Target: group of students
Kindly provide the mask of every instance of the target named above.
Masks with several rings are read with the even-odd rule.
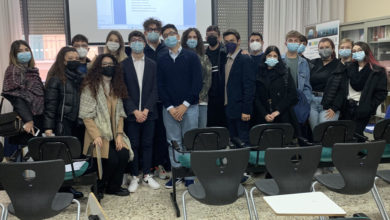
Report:
[[[83,145],[83,153],[86,154],[91,144],[101,148],[103,163],[103,179],[99,181],[98,190],[100,198],[105,193],[123,196],[136,191],[141,182],[154,190],[161,187],[153,178],[152,168],[157,166],[162,170],[171,166],[180,166],[173,158],[171,142],[176,141],[181,148],[184,133],[192,129],[219,126],[228,127],[231,138],[235,137],[249,145],[249,129],[255,125],[265,123],[291,123],[294,127],[296,136],[307,136],[307,130],[324,121],[342,118],[353,120],[357,123],[356,132],[360,134],[379,105],[387,95],[387,85],[386,72],[374,58],[368,45],[363,42],[354,43],[346,39],[341,42],[339,52],[341,59],[336,58],[334,42],[328,38],[323,38],[318,45],[320,59],[309,60],[302,55],[308,40],[297,31],[290,31],[286,36],[287,53],[282,55],[277,46],[269,46],[263,51],[263,39],[261,34],[256,32],[249,36],[249,52],[240,48],[240,35],[235,29],[229,29],[222,34],[216,25],[209,26],[206,31],[207,48],[199,31],[195,28],[188,28],[181,36],[173,24],[162,25],[161,21],[149,17],[144,23],[144,32],[132,31],[128,36],[129,51],[126,55],[125,43],[119,31],[111,31],[107,36],[103,54],[99,55],[92,60],[88,59],[88,39],[80,34],[73,37],[72,46],[61,48],[43,86],[29,46],[25,41],[19,40],[12,43],[10,53],[10,64],[5,73],[2,95],[9,100],[22,119],[26,133],[34,134],[37,128],[44,130],[45,136],[76,136]],[[167,189],[183,179],[170,180],[164,185]],[[14,137],[12,143],[23,144],[20,137]],[[186,186],[193,184],[193,177],[184,180]],[[169,155],[170,163],[168,167],[164,161]],[[302,114],[306,106],[310,106],[307,114]],[[160,178],[165,178],[164,172],[159,174]],[[123,184],[128,184],[129,188],[123,188]],[[138,177],[142,169],[142,179]]]

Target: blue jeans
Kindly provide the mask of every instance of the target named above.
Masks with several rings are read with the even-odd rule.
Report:
[[[207,112],[208,106],[206,105],[199,105],[199,111],[198,124],[198,128],[206,128],[207,126]]]
[[[321,105],[322,97],[315,96],[313,95],[311,103],[311,107],[309,119],[309,122],[312,129],[313,130],[315,126],[323,122],[330,121],[334,121],[338,120],[340,112],[339,111],[335,112],[335,116],[334,114],[333,118],[329,119],[326,118],[327,113],[326,110],[328,109],[323,109],[323,106]]]
[[[166,130],[167,141],[169,145],[169,155],[172,167],[180,167],[180,163],[176,163],[173,158],[172,148],[171,141],[176,141],[181,149],[183,149],[182,142],[183,137],[186,132],[192,129],[198,128],[199,106],[197,105],[191,105],[187,110],[183,116],[183,120],[179,122],[175,120],[165,108],[163,108],[163,119]],[[175,158],[178,162],[179,153],[175,151]]]

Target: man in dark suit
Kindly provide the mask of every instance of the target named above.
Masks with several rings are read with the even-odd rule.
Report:
[[[139,156],[142,155],[143,183],[153,189],[157,189],[161,186],[151,177],[150,170],[152,166],[153,148],[153,142],[155,126],[155,121],[158,116],[156,105],[158,97],[157,92],[157,82],[156,77],[157,67],[154,61],[144,55],[144,49],[146,42],[144,34],[139,31],[134,31],[129,34],[128,40],[132,51],[130,56],[122,62],[122,66],[124,74],[124,78],[128,93],[128,98],[123,101],[125,110],[128,117],[125,122],[125,131],[130,139],[134,153],[134,159],[131,164],[130,171],[132,176],[129,188],[129,192],[135,192],[138,187],[139,181],[138,177],[139,173]],[[143,152],[140,154],[140,149]]]
[[[223,37],[227,53],[227,60],[225,66],[225,108],[229,131],[231,138],[237,137],[246,144],[249,145],[249,122],[251,118],[255,89],[255,73],[253,72],[252,63],[250,56],[241,54],[240,43],[240,36],[238,32],[232,28],[223,33]]]

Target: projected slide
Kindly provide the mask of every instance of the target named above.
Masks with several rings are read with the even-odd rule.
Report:
[[[181,30],[191,27],[196,27],[196,0],[96,0],[97,10],[97,29],[143,29],[142,25],[145,20],[150,17],[158,18],[160,20],[165,24],[170,23],[175,24],[178,29]]]

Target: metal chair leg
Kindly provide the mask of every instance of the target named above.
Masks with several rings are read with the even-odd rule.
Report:
[[[8,210],[6,207],[5,211],[4,216],[2,220],[7,220],[8,216]]]
[[[253,192],[256,188],[257,187],[252,187],[254,188],[251,188],[250,192],[250,196],[251,200],[254,213],[254,216],[256,220],[260,219],[258,218],[258,214],[256,208],[255,202],[254,201]]]
[[[371,190],[371,192],[377,205],[383,219],[385,220],[389,220],[389,217],[386,211],[382,200],[380,196],[374,181],[374,183],[373,186]]]
[[[1,220],[4,218],[5,213],[5,209],[4,205],[0,203],[0,208],[1,206],[2,210],[0,217]]]
[[[184,220],[187,220],[186,206],[185,201],[185,196],[188,192],[188,190],[185,190],[182,195],[183,212],[183,214]]]
[[[315,181],[312,183],[311,190],[313,192],[315,192],[315,185],[319,182]]]
[[[250,218],[252,220],[253,218],[252,210],[251,209],[249,200],[248,191],[244,188],[246,198],[247,204],[248,209]]]
[[[77,211],[77,216],[76,220],[79,220],[80,218],[80,211],[81,207],[79,201],[75,199],[73,199],[72,202],[75,202],[77,205],[78,206]]]

